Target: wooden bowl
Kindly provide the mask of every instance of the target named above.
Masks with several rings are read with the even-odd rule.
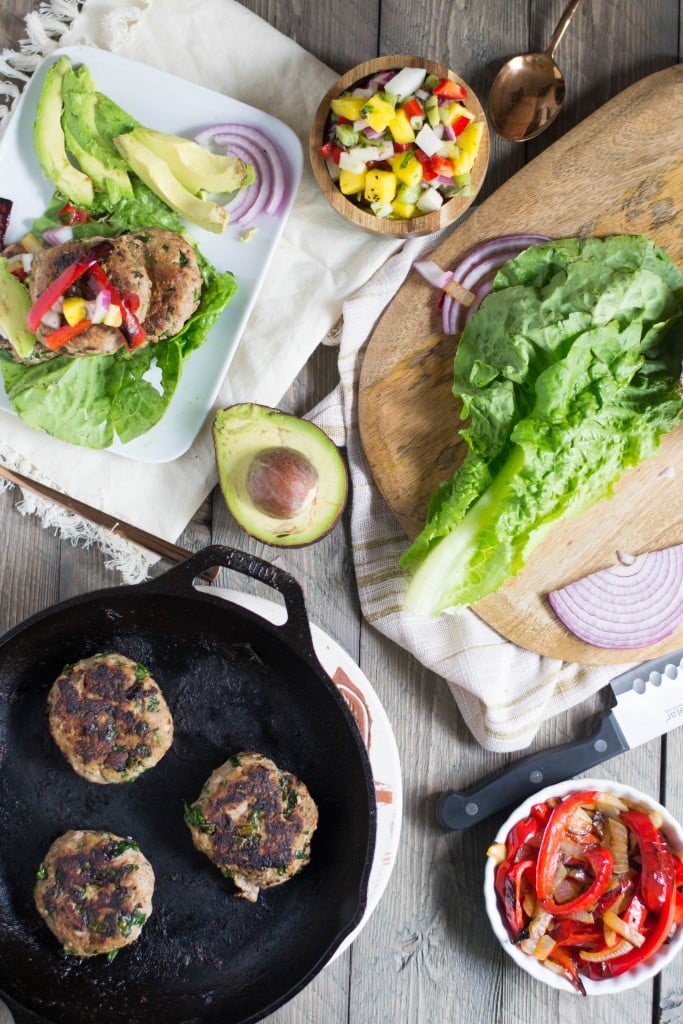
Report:
[[[372,233],[400,237],[430,234],[452,223],[469,208],[482,186],[489,163],[490,139],[487,120],[480,101],[469,85],[451,70],[436,62],[409,55],[395,55],[371,59],[355,66],[338,79],[328,91],[319,106],[313,121],[309,138],[309,154],[313,172],[324,195],[337,212],[347,220]],[[467,106],[485,126],[478,152],[471,172],[472,192],[466,196],[456,196],[446,201],[439,210],[409,219],[378,218],[343,195],[330,176],[326,162],[318,148],[323,142],[331,101],[360,81],[380,71],[398,69],[405,67],[425,67],[428,73],[443,78],[448,77],[467,89]]]

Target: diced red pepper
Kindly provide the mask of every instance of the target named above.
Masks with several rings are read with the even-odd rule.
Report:
[[[432,91],[436,96],[448,99],[461,100],[466,97],[466,91],[463,86],[448,78],[442,78]]]
[[[454,121],[451,126],[456,136],[462,133],[468,126],[471,122],[472,119],[460,114]]]
[[[110,242],[104,241],[93,248],[88,255],[70,265],[40,294],[28,313],[27,320],[27,325],[30,331],[35,332],[40,324],[43,317],[51,308],[55,302],[63,296],[68,289],[72,285],[101,259],[110,253],[113,247]]]
[[[60,210],[58,214],[60,220],[63,224],[72,225],[87,221],[89,216],[87,211],[76,207],[70,203],[66,203]]]
[[[121,329],[126,339],[128,348],[132,351],[138,348],[145,341],[146,333],[129,304],[128,297],[122,297],[103,269],[98,263],[90,268],[90,278],[95,284],[96,289],[107,290],[110,294],[112,303],[120,308],[123,320]]]
[[[424,117],[425,113],[422,105],[417,97],[412,97],[403,104],[402,103],[402,108],[409,120],[413,118],[419,118]]]
[[[652,910],[659,911],[669,900],[670,892],[674,887],[676,870],[673,857],[663,837],[648,815],[641,811],[632,810],[621,813],[621,820],[634,835],[638,843],[641,860],[641,875],[640,884],[644,902]]]
[[[74,324],[65,324],[53,331],[45,337],[44,342],[47,347],[54,351],[58,351],[75,337],[87,329],[92,326],[92,320],[85,318]]]
[[[319,145],[318,150],[324,159],[331,159],[334,163],[339,164],[340,157],[343,150],[341,146],[337,145],[330,140],[327,141],[320,146]]]
[[[430,159],[431,164],[431,168],[434,172],[436,176],[440,176],[453,177],[454,173],[454,166],[451,160],[438,154],[434,154]]]

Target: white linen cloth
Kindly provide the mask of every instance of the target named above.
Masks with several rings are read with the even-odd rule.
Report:
[[[360,444],[357,417],[357,379],[364,346],[376,321],[405,278],[412,263],[442,238],[388,241],[350,227],[327,205],[307,167],[295,206],[217,403],[221,406],[244,400],[276,404],[313,350],[343,314],[338,388],[310,414],[339,444],[347,446],[352,479],[351,523],[354,561],[362,611],[367,621],[447,681],[467,725],[482,746],[501,753],[527,747],[542,721],[593,694],[615,672],[609,668],[589,668],[531,654],[505,640],[470,611],[426,621],[403,610],[405,578],[397,560],[408,541],[373,484]],[[44,18],[33,23],[25,68],[35,67],[35,51],[47,52],[58,43],[95,45],[159,67],[266,110],[290,124],[306,147],[309,124],[335,73],[233,0],[114,0],[89,0],[59,41],[61,22]],[[208,425],[186,455],[170,464],[137,464],[107,453],[75,449],[30,429],[9,414],[0,418],[0,461],[50,482],[74,496],[174,541],[216,481],[213,451]],[[146,575],[149,563],[143,554],[113,536],[26,495],[25,509],[42,511],[44,522],[82,539],[99,542],[129,583]],[[74,0],[53,0],[49,10],[75,13]],[[213,45],[208,49],[205,34],[195,32],[199,22],[211,26]]]

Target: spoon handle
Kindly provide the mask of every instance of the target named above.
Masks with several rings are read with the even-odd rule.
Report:
[[[552,58],[555,50],[559,44],[566,30],[573,15],[580,4],[581,0],[569,0],[569,1],[558,23],[546,49],[544,52]]]

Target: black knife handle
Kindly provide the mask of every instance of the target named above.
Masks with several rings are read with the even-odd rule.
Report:
[[[437,820],[442,826],[456,831],[465,829],[486,819],[497,812],[517,805],[534,792],[572,777],[612,757],[629,749],[613,714],[608,714],[600,719],[597,729],[587,738],[571,742],[533,754],[512,765],[507,771],[475,788],[464,792],[447,791],[440,796],[436,809]]]

